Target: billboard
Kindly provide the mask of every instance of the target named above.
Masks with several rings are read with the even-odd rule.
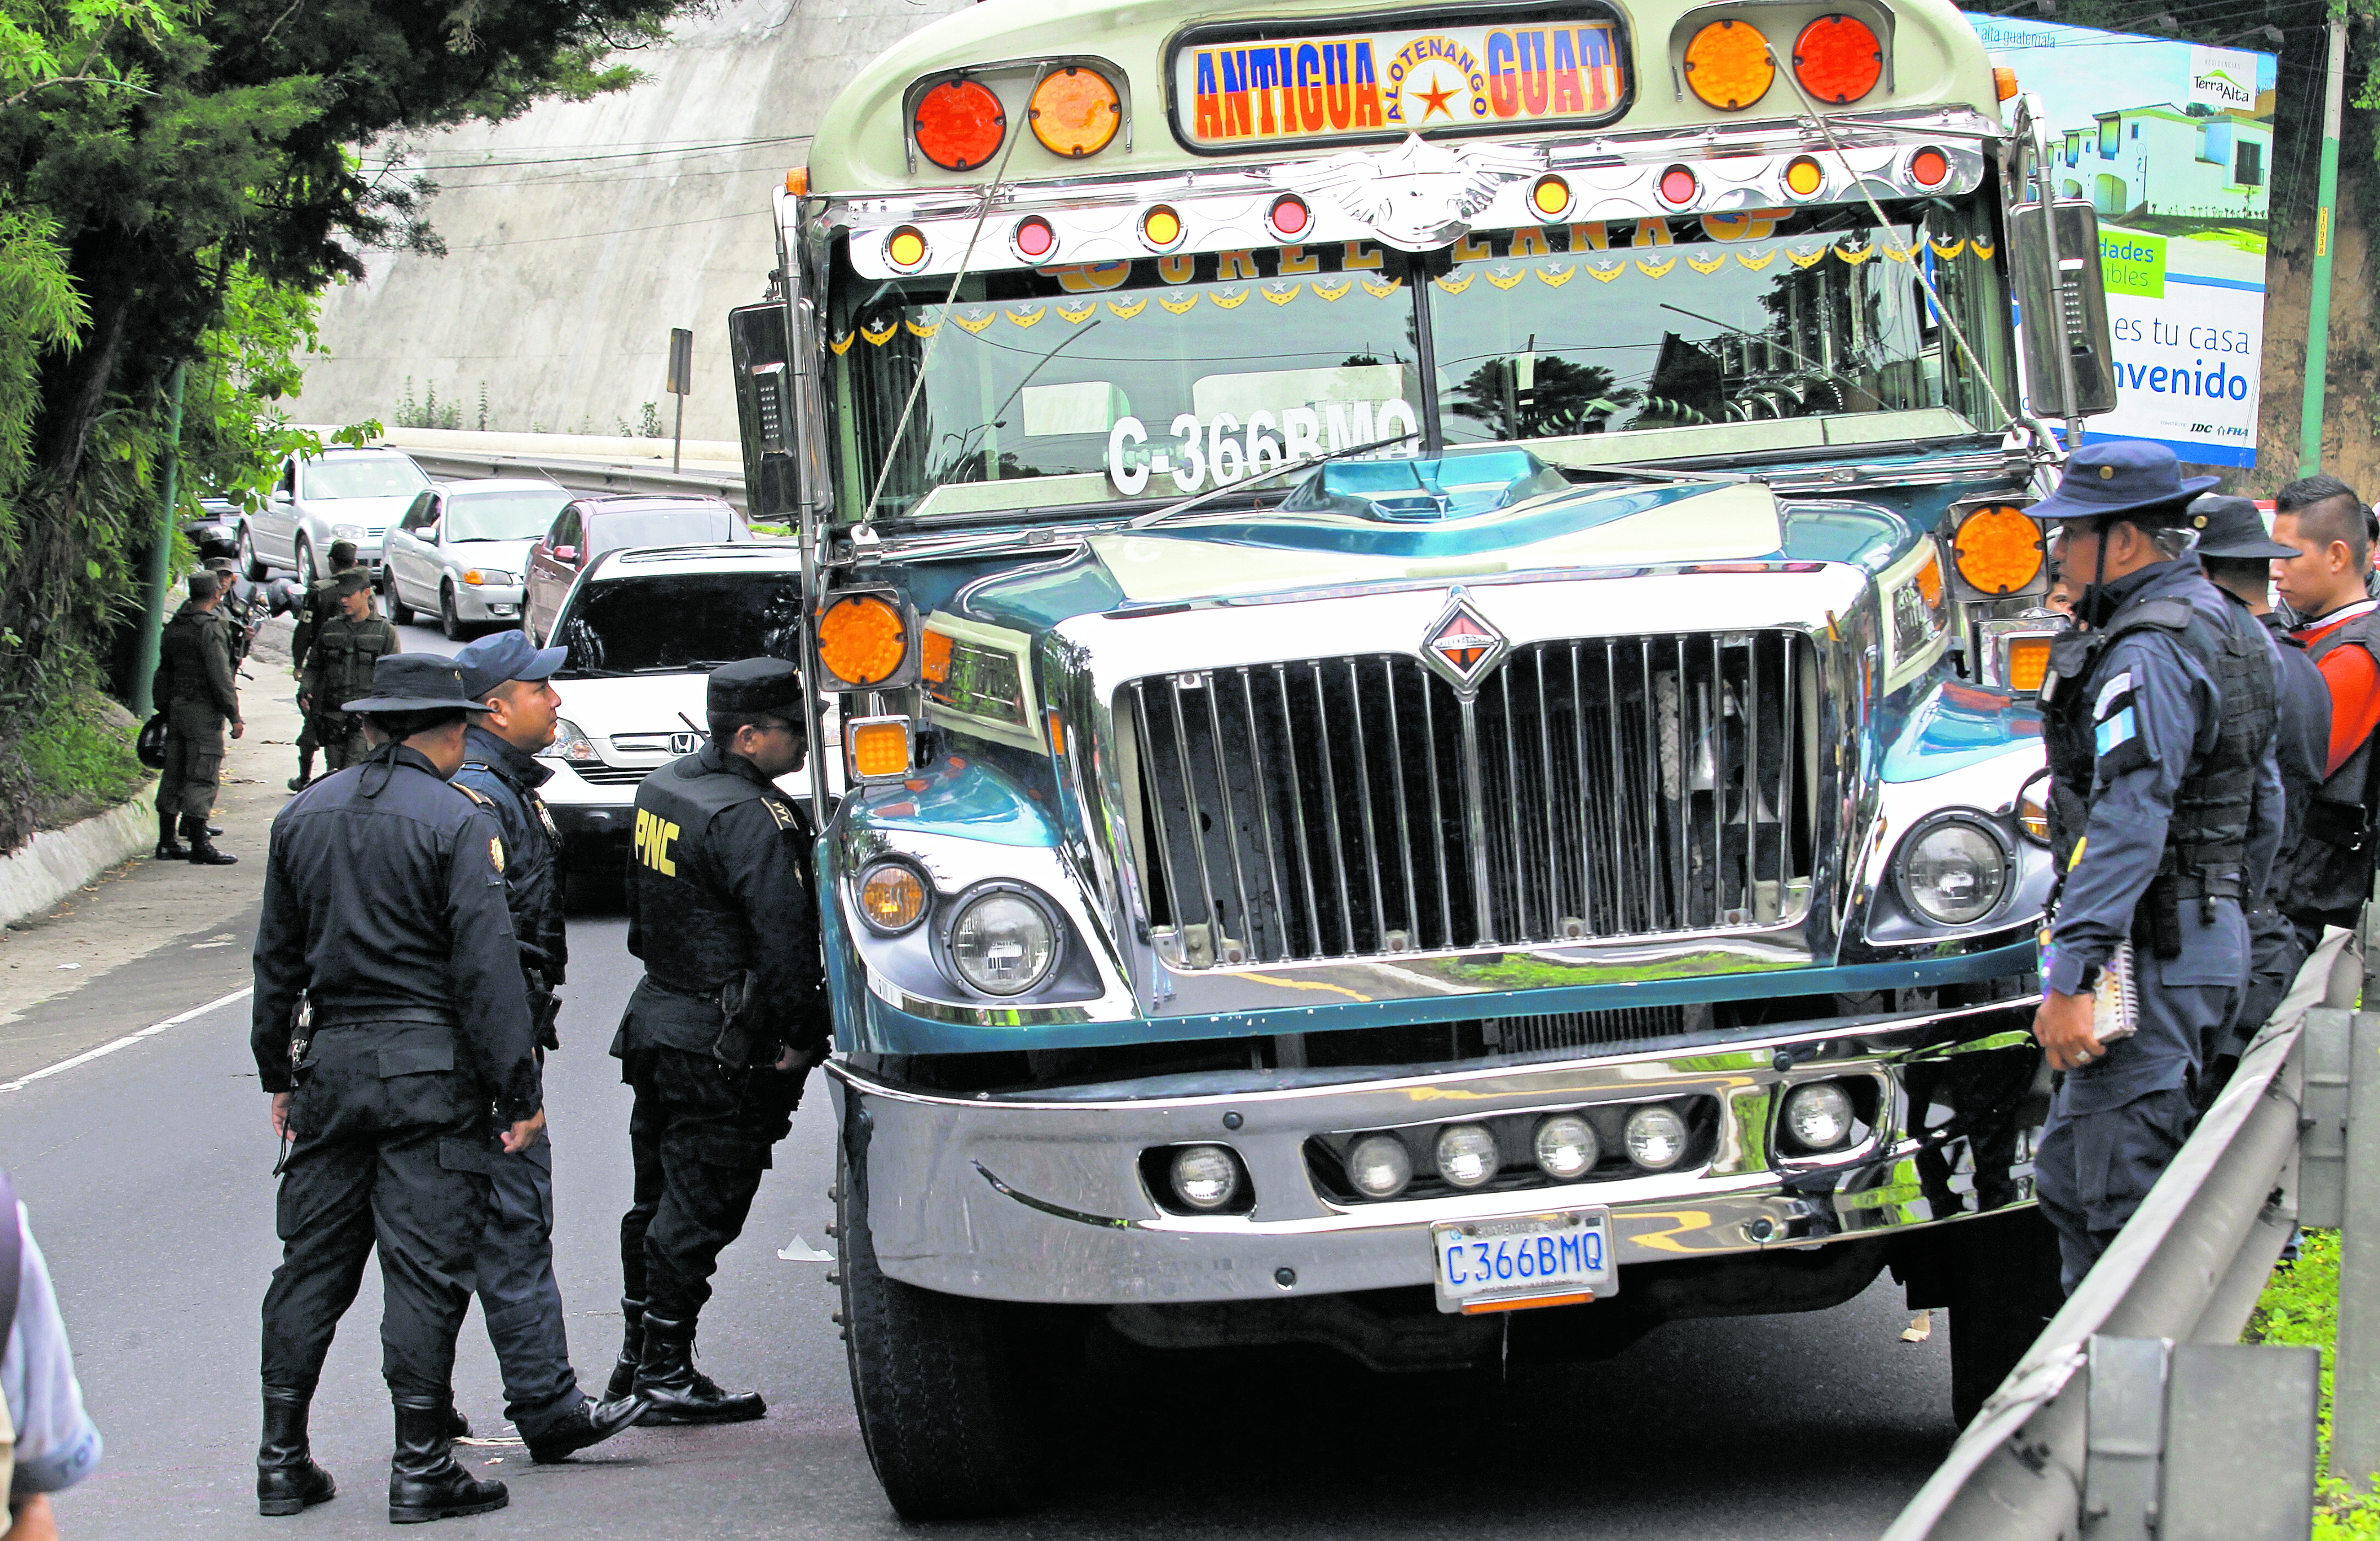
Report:
[[[2098,212],[2119,401],[2116,410],[2091,419],[2086,440],[2143,437],[2169,444],[2184,461],[2244,467],[2255,466],[2277,56],[2273,55],[2028,20],[1969,14],[1994,64],[2014,69],[2022,90],[2044,103],[2059,195],[2089,199]]]

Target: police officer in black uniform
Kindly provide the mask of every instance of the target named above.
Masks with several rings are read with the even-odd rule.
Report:
[[[2246,498],[2209,493],[2190,504],[2190,525],[2199,532],[2196,553],[2211,582],[2232,602],[2255,618],[2272,644],[2277,725],[2276,758],[2284,795],[2281,843],[2264,892],[2249,912],[2252,949],[2250,985],[2236,1020],[2217,1050],[2214,1070],[2203,1090],[2211,1094],[2288,991],[2306,956],[2306,947],[2281,908],[2289,866],[2287,854],[2298,850],[2307,810],[2323,779],[2329,741],[2331,700],[2322,675],[2302,645],[2292,637],[2271,604],[2272,564],[2299,554],[2272,539],[2255,504]]]
[[[804,763],[808,720],[800,677],[790,662],[763,657],[721,666],[708,679],[709,745],[652,772],[638,788],[628,875],[629,948],[646,965],[612,1049],[637,1097],[630,1128],[636,1202],[621,1222],[627,1340],[609,1389],[614,1398],[631,1388],[650,1402],[644,1424],[720,1423],[759,1418],[766,1409],[757,1391],[727,1395],[692,1365],[696,1325],[720,1252],[740,1233],[774,1144],[787,1134],[808,1070],[824,1057],[828,1031],[811,864],[812,831],[797,805],[771,784]]]
[[[474,642],[455,655],[468,698],[491,709],[466,729],[465,760],[454,782],[484,797],[504,832],[506,896],[540,1050],[559,1049],[557,988],[564,982],[567,958],[559,839],[538,789],[553,772],[535,758],[555,736],[559,698],[549,681],[566,655],[564,649],[535,649],[521,632],[510,629]],[[504,1382],[508,1417],[539,1464],[563,1461],[629,1426],[642,1408],[633,1395],[590,1407],[570,1363],[563,1302],[552,1262],[552,1156],[550,1125],[524,1151],[496,1157],[492,1171],[493,1199],[478,1251],[478,1294]]]
[[[2215,589],[2190,554],[2185,504],[2216,479],[2180,479],[2173,453],[2153,443],[2117,441],[2075,451],[2058,491],[2032,512],[2058,527],[2061,569],[2079,588],[2076,628],[2057,639],[2041,697],[2052,780],[2052,843],[2061,875],[2044,964],[2044,998],[2034,1030],[2058,1076],[2035,1162],[2037,1198],[2059,1235],[2064,1283],[2070,1294],[2135,1209],[2196,1122],[2192,1086],[2240,1005],[2251,967],[2246,908],[2264,892],[2279,840],[2282,794],[2273,752],[2276,722],[2271,648],[2254,621]],[[2098,1037],[2095,995],[2128,941],[2137,1001],[2136,1031]]]
[[[459,673],[447,658],[394,655],[379,661],[372,693],[351,707],[370,716],[383,743],[361,763],[326,778],[288,803],[274,819],[255,953],[252,1049],[285,1148],[276,1226],[285,1250],[262,1304],[264,1429],[257,1467],[261,1512],[289,1515],[335,1496],[333,1481],[310,1458],[306,1414],[332,1338],[376,1245],[383,1281],[383,1372],[395,1401],[396,1438],[388,1492],[393,1523],[489,1511],[507,1503],[504,1485],[474,1479],[448,1452],[452,1361],[489,1202],[492,1162],[528,1147],[542,1125],[540,1081],[517,950],[504,892],[502,831],[480,798],[448,781],[463,762],[466,717],[488,710],[465,698]]]

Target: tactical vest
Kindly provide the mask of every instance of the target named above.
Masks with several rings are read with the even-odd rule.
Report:
[[[630,903],[642,930],[644,972],[654,984],[682,994],[715,998],[722,985],[756,963],[759,941],[734,895],[715,890],[704,855],[718,816],[745,803],[767,800],[781,822],[800,816],[783,795],[735,772],[710,770],[699,753],[676,759],[648,776],[637,791],[629,865]]]
[[[171,671],[165,704],[188,702],[217,704],[208,678],[207,660],[201,628],[217,628],[220,624],[212,613],[185,608],[169,620],[161,631],[160,658]]]
[[[2372,896],[2376,856],[2380,851],[2380,776],[2374,775],[2373,739],[2368,736],[2338,769],[2321,783],[2307,812],[2301,839],[2291,857],[2289,880],[2282,890],[2282,908],[2290,915],[2311,915],[2352,909]],[[2380,662],[2380,611],[2352,618],[2308,647],[2308,654],[2317,664],[2339,645],[2362,646]]]
[[[2043,697],[2046,744],[2052,778],[2050,821],[2058,872],[2067,872],[2087,820],[2100,758],[2095,731],[2100,718],[2101,661],[2115,640],[2146,628],[2165,631],[2192,655],[2216,683],[2222,707],[2216,739],[2211,752],[2184,768],[2151,897],[2140,906],[2141,923],[2152,924],[2178,900],[2229,897],[2245,903],[2245,868],[2258,765],[2272,743],[2277,721],[2269,643],[2243,628],[2257,624],[2243,613],[2218,619],[2179,599],[2156,599],[2129,607],[2102,630],[2064,632],[2054,641]],[[2159,955],[2175,956],[2179,935],[2155,937]]]
[[[320,682],[316,705],[319,710],[339,710],[347,701],[370,696],[376,659],[397,649],[394,629],[386,620],[374,616],[354,623],[342,616],[325,625],[312,645]]]

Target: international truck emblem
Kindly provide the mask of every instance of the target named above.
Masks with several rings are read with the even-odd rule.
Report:
[[[1427,630],[1423,652],[1427,661],[1460,690],[1468,693],[1502,657],[1510,646],[1504,636],[1473,607],[1462,589],[1455,589],[1448,606]]]

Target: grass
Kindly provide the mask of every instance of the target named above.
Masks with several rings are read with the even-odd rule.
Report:
[[[126,727],[124,714],[95,689],[86,686],[54,695],[28,725],[17,746],[30,773],[37,820],[46,826],[125,801],[139,790],[148,774],[136,757],[132,742],[138,728]]]
[[[2301,1254],[2297,1263],[2276,1269],[2260,1298],[2242,1339],[2251,1343],[2314,1346],[2322,1354],[2322,1394],[2319,1430],[2319,1480],[2313,1541],[2340,1541],[2362,1537],[2380,1538],[2380,1499],[2355,1493],[2344,1481],[2328,1474],[2333,1358],[2337,1336],[2339,1276],[2339,1232],[2334,1230],[2306,1230],[2302,1237]]]

